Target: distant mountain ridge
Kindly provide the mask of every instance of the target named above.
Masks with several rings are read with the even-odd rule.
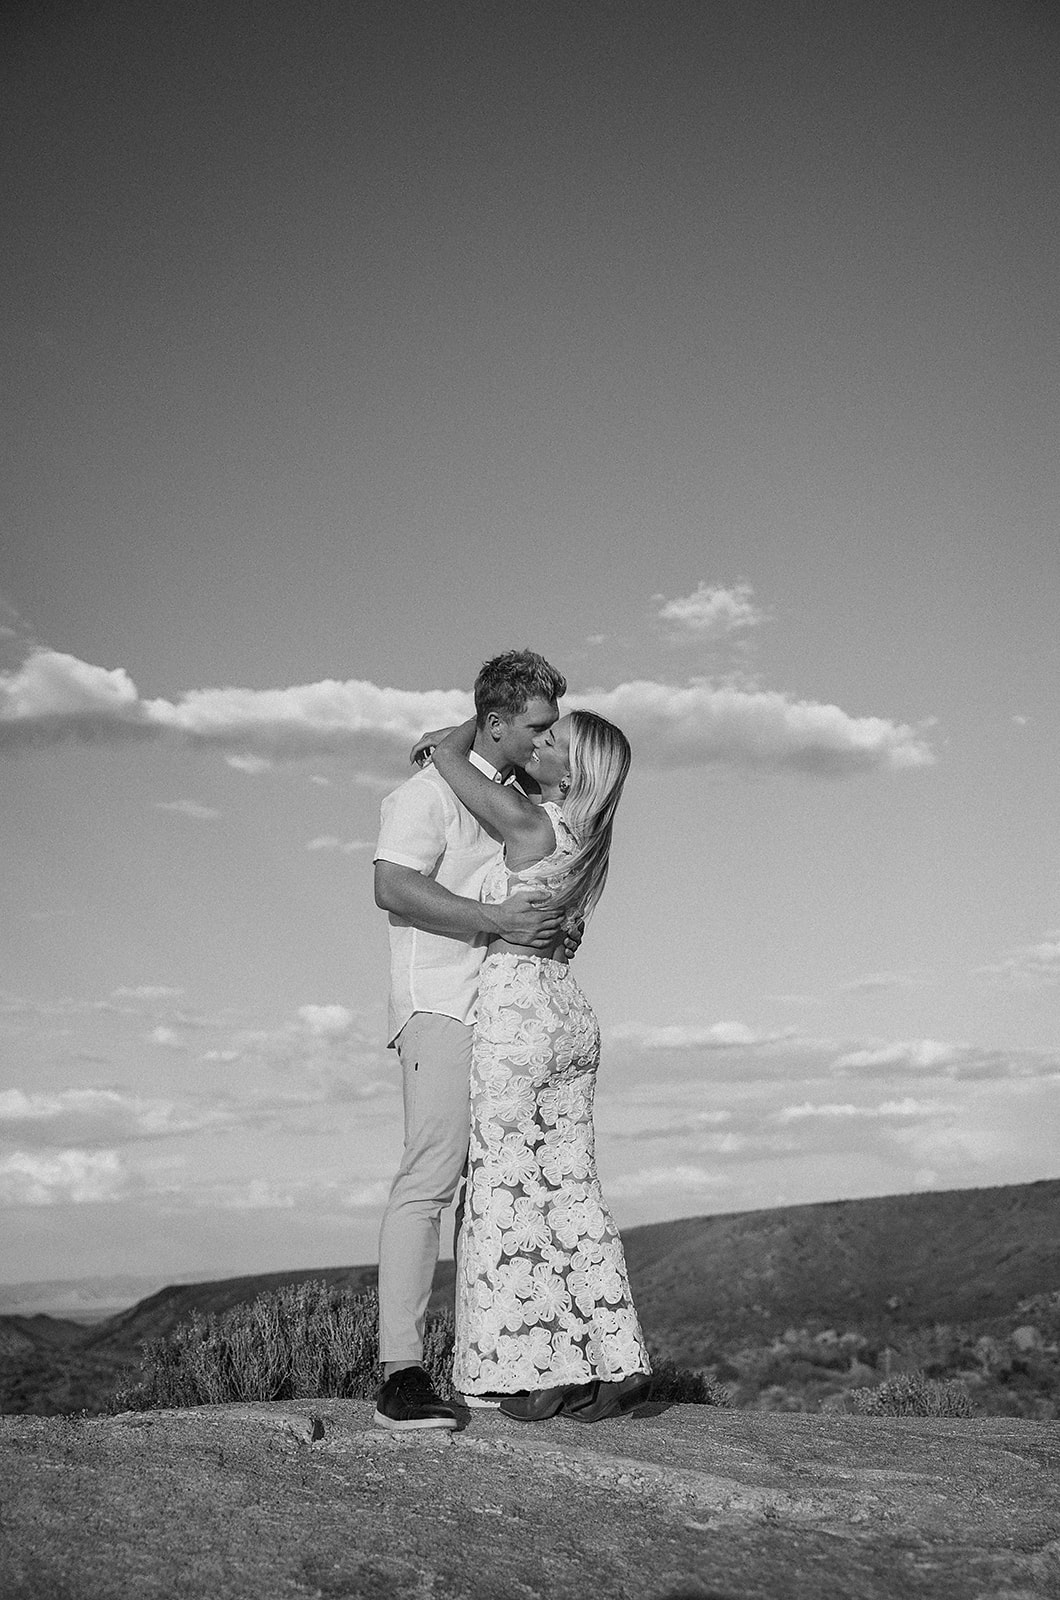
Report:
[[[648,1337],[656,1349],[685,1365],[703,1365],[742,1344],[764,1344],[791,1329],[853,1329],[886,1343],[898,1334],[939,1324],[959,1324],[973,1334],[990,1334],[1019,1322],[1021,1304],[1060,1291],[1060,1178],[1028,1184],[819,1203],[677,1220],[627,1229],[623,1238],[635,1300]],[[168,1285],[92,1327],[42,1316],[0,1316],[0,1350],[6,1377],[0,1410],[73,1409],[134,1370],[142,1342],[163,1336],[194,1313],[219,1313],[284,1284],[319,1279],[360,1292],[376,1284],[377,1267],[365,1265],[268,1273],[190,1284]],[[452,1304],[454,1263],[440,1262],[431,1299],[435,1308]]]
[[[163,1275],[116,1274],[112,1275],[96,1275],[73,1279],[49,1279],[0,1284],[0,1315],[15,1316],[79,1314],[92,1315],[125,1307],[152,1294],[173,1281]]]

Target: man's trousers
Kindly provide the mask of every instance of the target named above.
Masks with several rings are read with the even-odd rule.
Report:
[[[441,1214],[453,1200],[465,1169],[469,1142],[469,1100],[472,1027],[442,1014],[416,1011],[397,1037],[396,1046],[402,1068],[405,1136],[403,1156],[383,1216],[379,1244],[380,1362],[418,1362],[422,1359],[425,1316],[438,1257]]]

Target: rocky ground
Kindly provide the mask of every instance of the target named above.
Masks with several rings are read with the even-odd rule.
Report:
[[[1060,1592],[1060,1426],[1022,1420],[955,1421],[727,1412],[707,1407],[648,1405],[634,1416],[589,1427],[560,1420],[524,1426],[494,1413],[474,1412],[460,1432],[390,1436],[373,1427],[367,1402],[319,1401],[208,1408],[85,1420],[0,1416],[0,1592],[9,1600],[128,1600],[129,1596],[257,1600],[301,1596],[390,1600],[570,1600],[616,1596],[637,1600],[913,1600],[1054,1600]]]

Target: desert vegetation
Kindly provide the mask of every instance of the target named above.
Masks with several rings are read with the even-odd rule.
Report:
[[[839,1332],[833,1327],[788,1329],[778,1337],[705,1351],[707,1358],[697,1369],[728,1389],[736,1407],[783,1411],[854,1411],[864,1414],[902,1414],[900,1397],[918,1395],[916,1414],[1019,1416],[1049,1421],[1060,1415],[1060,1290],[1022,1300],[1007,1319],[996,1319],[990,1333],[947,1324],[869,1334],[850,1329]]]
[[[220,1314],[195,1315],[168,1334],[145,1344],[138,1381],[118,1391],[111,1403],[113,1409],[157,1409],[233,1402],[306,1398],[370,1398],[383,1378],[377,1362],[378,1300],[374,1290],[359,1293],[313,1280],[272,1290]],[[658,1398],[705,1404],[728,1404],[728,1394],[707,1375],[683,1370],[670,1359],[659,1360],[652,1393]],[[452,1395],[453,1318],[445,1310],[428,1313],[425,1331],[424,1364],[440,1394]]]

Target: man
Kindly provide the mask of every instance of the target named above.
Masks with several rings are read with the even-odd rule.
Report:
[[[441,1214],[453,1199],[465,1167],[469,1140],[469,1091],[472,1033],[480,968],[489,939],[496,937],[549,950],[555,942],[561,919],[540,894],[517,893],[500,905],[481,904],[478,890],[501,845],[465,808],[432,766],[425,766],[384,799],[375,864],[375,900],[390,916],[391,972],[389,1044],[397,1049],[402,1068],[405,1130],[403,1157],[384,1213],[379,1246],[380,1355],[384,1376],[373,1420],[387,1429],[455,1428],[457,1414],[437,1396],[422,1365],[424,1319],[438,1257]],[[549,738],[567,682],[537,653],[509,651],[485,663],[474,685],[477,731],[470,759],[489,776],[503,783]]]

